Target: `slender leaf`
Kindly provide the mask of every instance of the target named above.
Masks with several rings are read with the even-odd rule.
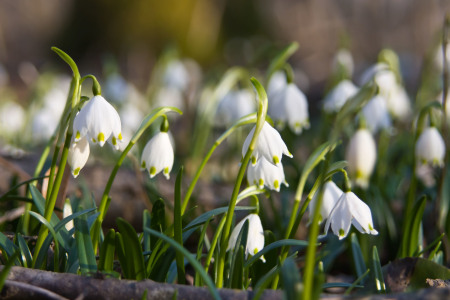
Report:
[[[80,269],[82,274],[86,274],[93,273],[97,271],[97,266],[96,259],[92,242],[87,221],[86,215],[82,215],[74,219],[75,237],[78,253]]]
[[[14,263],[14,261],[18,260],[18,258],[20,255],[19,251],[17,249],[17,251],[13,253],[10,257],[10,258],[6,263],[4,267],[0,273],[0,290],[1,292],[3,288],[6,280],[11,269]]]
[[[245,249],[247,245],[248,232],[249,228],[249,222],[250,221],[246,220],[243,225],[240,231],[236,240],[231,258],[229,287],[232,288],[241,289],[242,287],[243,270],[242,266],[243,262],[243,256],[244,254],[243,249]],[[242,252],[241,250],[242,247]]]
[[[123,240],[122,235],[119,231],[115,235],[116,239],[115,240],[115,246],[117,254],[123,274],[125,278],[131,278],[131,272],[132,274],[131,266],[132,265],[127,263],[127,258],[125,252],[124,244]]]
[[[221,299],[211,279],[208,274],[204,271],[202,266],[195,258],[191,253],[178,243],[174,240],[164,235],[157,231],[147,228],[145,230],[152,234],[168,243],[178,251],[184,254],[183,255],[189,262],[195,270],[195,271],[200,273],[200,275],[210,291],[214,299]]]
[[[14,253],[18,250],[18,247],[5,235],[1,232],[0,233],[0,246],[3,250],[4,251],[3,256],[6,252],[7,257],[10,258],[12,257]],[[18,258],[15,262],[15,266],[16,265],[20,266],[21,265],[19,260]]]
[[[144,262],[144,258],[142,252],[142,248],[140,243],[136,232],[132,226],[122,218],[118,218],[116,222],[121,233],[122,234],[124,251],[125,251],[126,261],[131,271],[131,279],[141,280],[146,279],[146,271]]]
[[[269,79],[273,74],[275,72],[284,66],[286,62],[297,50],[299,46],[300,45],[296,42],[292,42],[292,43],[283,49],[271,62],[267,72],[267,79]]]
[[[181,245],[183,245],[182,236],[182,224],[181,201],[181,182],[183,171],[183,167],[181,167],[177,175],[175,185],[174,209],[174,239]],[[178,284],[185,284],[185,277],[184,260],[183,256],[181,252],[176,252],[176,260],[178,280]]]
[[[352,255],[355,267],[357,277],[361,276],[365,273],[367,269],[363,256],[359,243],[359,242],[355,233],[351,233],[351,243]]]
[[[228,211],[228,207],[220,207],[207,212],[203,214],[196,218],[187,225],[182,231],[186,231],[197,226],[199,226],[203,224],[209,219],[212,217],[222,214]],[[253,206],[236,206],[234,211],[244,211],[253,210],[257,207]]]
[[[293,259],[287,258],[284,262],[281,268],[281,280],[283,285],[283,289],[285,297],[285,299],[301,299],[302,295],[302,285],[301,280],[299,275],[299,271]],[[309,295],[308,297],[303,299],[308,299]]]
[[[32,265],[32,256],[29,248],[27,243],[21,234],[16,234],[16,237],[21,256],[22,262],[22,264],[25,268],[33,266]]]
[[[98,267],[99,271],[113,271],[113,266],[115,251],[115,237],[116,233],[115,233],[114,229],[110,229],[107,234],[100,248],[100,254]]]
[[[153,206],[151,214],[151,223],[150,228],[154,230],[156,230],[160,232],[164,232],[166,227],[165,224],[165,204],[163,200],[162,199],[158,199],[153,205]],[[151,250],[154,250],[157,240],[156,236],[152,236],[151,239]]]
[[[19,188],[24,185],[35,181],[44,179],[48,177],[49,176],[41,176],[43,177],[38,177],[32,178],[28,180],[22,182],[14,186],[7,192],[0,197],[0,202],[8,199],[6,198],[13,193]]]
[[[374,272],[375,284],[377,291],[382,293],[386,293],[386,288],[384,279],[381,265],[376,246],[374,246],[373,249],[372,256],[372,260]]]
[[[144,233],[143,240],[143,250],[146,251],[146,252],[151,250],[150,237],[151,237],[149,233],[144,230],[146,228],[150,228],[151,220],[150,212],[146,209],[143,213],[143,235]]]
[[[266,254],[268,252],[276,248],[287,246],[297,246],[302,248],[307,246],[308,242],[306,241],[287,239],[283,240],[280,240],[270,244],[266,246],[253,256],[244,264],[244,268],[248,268],[249,267],[254,263],[262,256]]]

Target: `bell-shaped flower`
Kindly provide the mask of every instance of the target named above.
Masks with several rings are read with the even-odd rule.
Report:
[[[347,76],[352,77],[352,76],[354,69],[354,61],[352,55],[349,50],[345,48],[342,48],[338,50],[333,59],[332,65],[332,69],[333,73],[342,73],[342,71],[345,71]]]
[[[121,127],[121,123],[119,115],[112,105],[105,100],[100,94],[92,98],[87,102],[76,116],[74,121],[74,125],[73,129],[75,134],[75,143],[84,137],[88,137],[93,143],[98,143],[102,147],[108,139],[112,136],[111,140],[114,147],[117,149],[119,148],[118,141],[122,140]]]
[[[251,161],[254,166],[260,157],[263,157],[275,165],[279,165],[283,154],[292,158],[292,154],[288,150],[286,145],[282,139],[278,131],[275,129],[265,121],[262,129],[258,137],[255,148],[252,154]],[[253,127],[249,134],[244,142],[242,150],[242,156],[246,156],[245,155],[248,149],[251,141],[253,137],[254,133],[256,127]]]
[[[386,129],[391,127],[391,119],[387,108],[385,99],[381,95],[377,95],[372,98],[369,101],[362,109],[362,114],[366,122],[367,127],[372,133],[376,133],[381,129]]]
[[[426,163],[435,166],[444,166],[445,148],[445,143],[442,137],[436,127],[430,127],[423,130],[423,131],[417,140],[415,147],[415,153],[417,162],[424,164]]]
[[[269,162],[262,156],[255,165],[249,164],[247,171],[247,178],[250,185],[257,185],[261,190],[265,186],[272,190],[276,190],[278,192],[282,183],[286,186],[289,184],[286,182],[283,168],[282,164],[275,165]]]
[[[319,224],[326,220],[329,216],[332,210],[343,193],[343,192],[333,181],[329,180],[324,184],[323,191],[323,196],[319,214]],[[309,211],[310,218],[310,222],[312,222],[312,219],[317,202],[318,198],[318,190],[314,195],[310,202],[308,207]]]
[[[355,95],[358,91],[358,87],[357,87],[349,80],[342,80],[331,90],[325,98],[323,106],[325,112],[329,113],[338,112],[347,101],[349,99]]]
[[[267,94],[269,99],[272,99],[273,96],[283,89],[284,89],[287,84],[287,79],[285,73],[282,71],[276,71],[270,78],[267,89]]]
[[[69,198],[66,198],[63,208],[63,219],[72,215],[73,213],[72,207]],[[73,228],[74,228],[74,224],[73,219],[65,224],[65,228],[69,231]]]
[[[289,83],[275,93],[273,95],[269,100],[268,114],[270,115],[279,128],[283,128],[285,123],[287,122],[291,130],[297,134],[300,134],[304,128],[309,128],[309,121],[308,104],[305,94],[293,83]]]
[[[264,248],[264,231],[259,216],[256,214],[250,214],[239,222],[234,228],[230,236],[228,244],[227,251],[235,248],[238,236],[245,222],[248,220],[248,230],[247,243],[245,249],[245,253],[246,259],[249,255],[253,256],[254,255]],[[261,256],[261,261],[265,262],[264,256]]]
[[[1,100],[5,103],[1,105],[0,110],[0,136],[4,136],[11,137],[15,136],[20,133],[25,123],[26,117],[26,113],[22,106],[15,102],[6,100]]]
[[[85,165],[88,159],[90,152],[90,148],[88,140],[85,137],[76,142],[73,142],[69,149],[68,156],[67,160],[71,168],[73,177],[76,178],[79,174],[81,170]]]
[[[367,188],[369,180],[375,165],[377,153],[376,146],[373,136],[368,129],[359,129],[353,136],[350,141],[346,151],[346,159],[348,163],[348,169],[350,176],[354,181],[355,183],[363,188]]]
[[[233,124],[242,117],[256,111],[256,104],[253,96],[251,92],[247,90],[242,89],[237,91],[231,91],[228,93],[220,100],[217,108],[216,117],[214,121],[216,125],[221,126],[229,126]]]
[[[368,205],[358,198],[354,193],[349,191],[343,193],[332,210],[325,225],[325,235],[331,226],[333,233],[341,239],[345,238],[348,234],[351,224],[356,227],[356,229],[362,233],[376,235],[379,233],[374,229],[371,211]]]
[[[170,178],[170,172],[173,166],[174,160],[174,153],[172,144],[168,132],[160,132],[153,136],[144,148],[141,159],[141,169],[147,169],[151,179],[160,172],[162,171],[165,177],[168,179]]]

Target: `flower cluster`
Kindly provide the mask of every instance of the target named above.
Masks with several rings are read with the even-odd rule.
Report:
[[[249,165],[247,173],[247,177],[249,184],[253,184],[262,188],[265,186],[273,190],[279,191],[282,183],[288,186],[285,178],[281,160],[283,154],[287,156],[292,157],[280,135],[271,125],[265,122],[259,136],[254,150],[251,157],[251,162]],[[244,142],[242,150],[242,157],[246,154],[250,143],[253,137],[256,126],[254,127],[249,134]]]

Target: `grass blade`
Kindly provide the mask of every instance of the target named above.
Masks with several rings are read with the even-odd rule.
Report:
[[[132,279],[141,280],[146,279],[146,272],[142,248],[136,232],[134,228],[127,222],[121,218],[117,218],[117,224],[123,239],[123,248],[125,256],[125,262],[128,266],[127,268],[131,271],[130,275]]]
[[[174,210],[174,239],[181,245],[183,245],[182,234],[182,226],[181,203],[181,182],[183,170],[183,167],[181,167],[177,175],[175,185]],[[175,256],[176,256],[177,275],[179,284],[185,284],[185,275],[184,260],[183,256],[181,252],[176,252]]]

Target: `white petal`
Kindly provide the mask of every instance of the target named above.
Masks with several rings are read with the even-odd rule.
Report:
[[[375,166],[376,158],[376,145],[371,133],[366,129],[359,129],[354,135],[351,139],[347,148],[346,155],[346,159],[348,162],[348,167],[350,175],[355,181],[355,183],[359,185],[364,188],[366,188],[368,184],[369,179]]]
[[[320,213],[322,220],[318,221],[320,223],[326,220],[329,216],[332,210],[343,193],[341,189],[332,181],[327,181],[324,186],[324,189],[321,210],[320,208]],[[309,211],[310,218],[312,218],[316,203],[317,203],[318,190],[314,195],[308,207]]]
[[[381,95],[377,95],[370,100],[362,109],[362,113],[366,122],[367,126],[371,132],[376,133],[379,129],[391,127],[391,119],[387,107],[385,98]]]
[[[174,160],[174,154],[172,145],[170,141],[170,138],[167,132],[159,132],[148,142],[144,148],[141,159],[141,166],[147,169],[151,178],[158,174],[159,172],[163,171],[164,176],[169,179]]]
[[[287,182],[285,181],[285,177],[283,168],[282,164],[275,165],[267,161],[265,158],[261,157],[256,163],[255,165],[248,165],[247,176],[250,185],[256,184],[260,188],[266,186],[270,189],[274,190],[279,191],[282,183],[288,186]]]
[[[435,165],[441,166],[444,164],[445,150],[445,143],[443,139],[438,130],[434,127],[430,127],[423,130],[416,143],[415,147],[415,151],[416,159],[420,162],[429,163]]]
[[[307,99],[303,92],[294,84],[290,83],[285,89],[285,100],[284,105],[286,112],[287,119],[289,126],[294,133],[299,134],[301,133],[303,128],[309,128],[309,121],[308,104]]]
[[[72,175],[73,175],[75,179],[79,174],[80,170],[84,167],[88,159],[90,152],[89,142],[88,142],[86,138],[83,138],[77,142],[74,142],[70,148],[69,147],[68,158],[68,162],[71,167],[72,171]]]
[[[358,92],[358,88],[349,80],[343,80],[333,88],[328,94],[324,100],[324,110],[329,113],[339,111],[346,102]]]
[[[374,229],[372,218],[371,211],[368,205],[361,200],[352,192],[347,192],[347,198],[348,204],[353,217],[352,223],[360,232],[365,233],[369,233],[375,235],[379,233]]]
[[[346,237],[350,229],[352,216],[348,205],[347,200],[346,193],[343,193],[333,209],[330,214],[326,224],[326,232],[331,224],[332,232],[341,239]]]

